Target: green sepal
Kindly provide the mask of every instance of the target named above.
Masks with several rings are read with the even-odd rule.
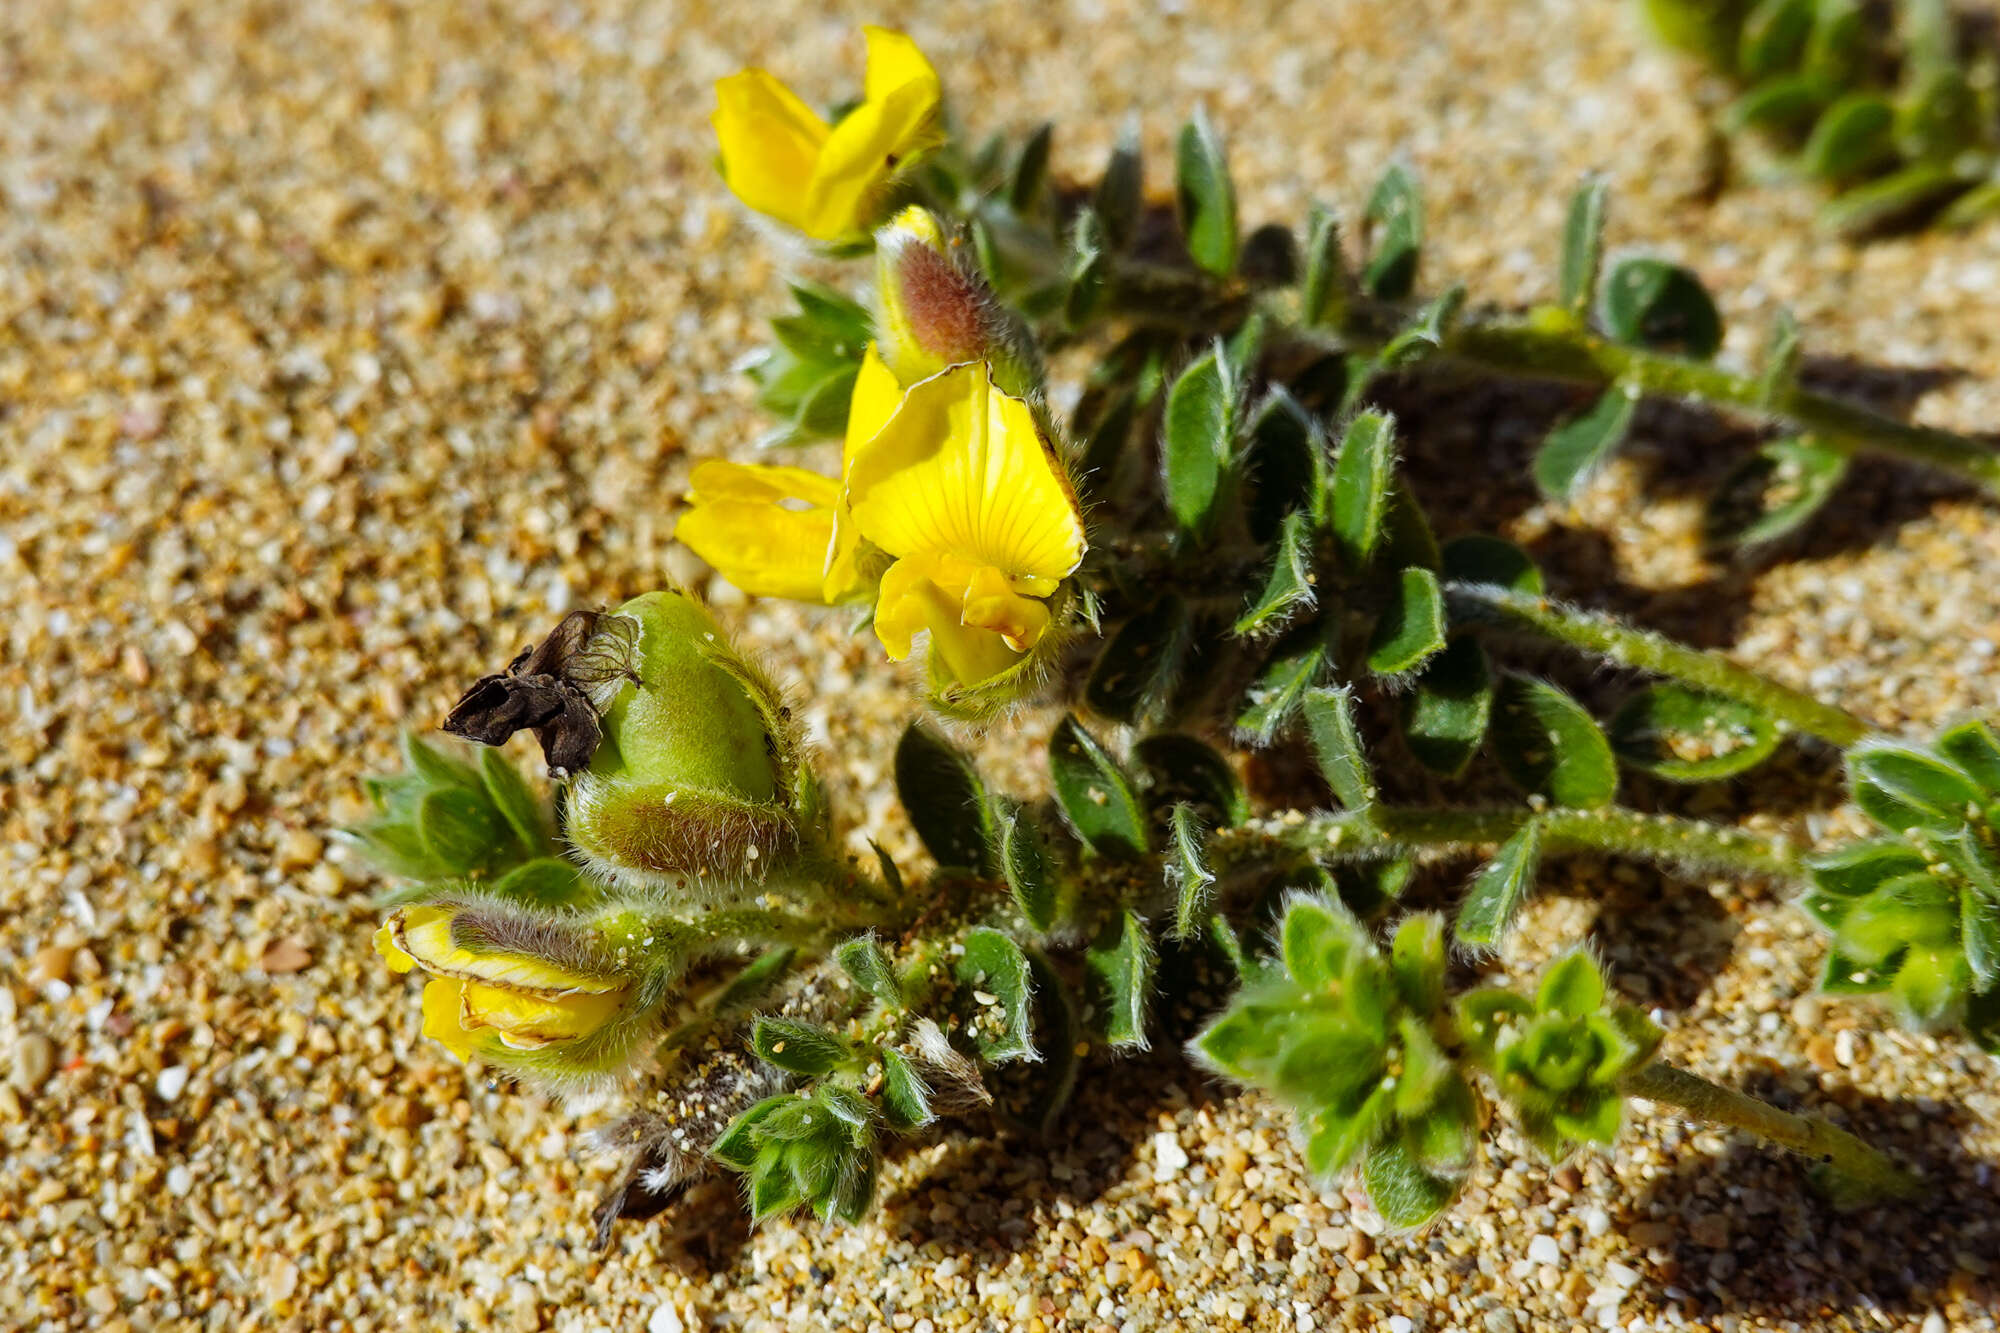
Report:
[[[712,1016],[728,1016],[743,1012],[761,1003],[771,992],[789,969],[797,953],[795,946],[784,945],[769,948],[743,965],[711,1003],[709,1011]]]
[[[1031,213],[1039,202],[1048,178],[1054,128],[1052,123],[1044,122],[1031,131],[1023,141],[1008,177],[1006,192],[1007,204],[1015,213],[1025,215]]]
[[[1446,640],[1445,607],[1437,577],[1430,569],[1409,567],[1397,575],[1392,594],[1372,629],[1367,658],[1368,669],[1379,675],[1395,676],[1414,671],[1444,648]]]
[[[1304,1153],[1309,1169],[1322,1180],[1329,1180],[1338,1175],[1380,1138],[1383,1130],[1392,1122],[1394,1090],[1378,1087],[1356,1109],[1348,1110],[1331,1106],[1323,1106],[1305,1115],[1302,1122],[1306,1137]]]
[[[1300,1008],[1280,1024],[1279,1046],[1268,1071],[1268,1087],[1280,1096],[1303,1105],[1342,1108],[1357,1106],[1380,1084],[1386,1071],[1382,1043],[1345,1023],[1339,1015]]]
[[[1618,785],[1618,769],[1608,742],[1592,717],[1568,695],[1550,683],[1511,673],[1501,683],[1489,744],[1502,768],[1523,789],[1565,806],[1593,809],[1611,802]]]
[[[902,1008],[907,1002],[893,962],[881,945],[872,935],[864,935],[843,942],[834,951],[835,962],[853,983],[863,991],[891,1008]]]
[[[1743,79],[1752,81],[1795,68],[1802,57],[1813,25],[1814,0],[1759,0],[1744,19],[1737,46],[1736,74]]]
[[[1113,1049],[1147,1049],[1149,1045],[1145,1032],[1147,1010],[1150,1002],[1157,957],[1151,936],[1144,922],[1129,909],[1111,923],[1084,955],[1085,969],[1093,984],[1091,996],[1104,1038]]]
[[[1459,995],[1454,1005],[1456,1025],[1462,1041],[1482,1062],[1492,1065],[1498,1047],[1509,1033],[1519,1031],[1535,1016],[1534,1004],[1525,997],[1504,988],[1484,987]]]
[[[1142,856],[1148,844],[1144,809],[1125,770],[1098,741],[1071,716],[1066,714],[1051,736],[1048,748],[1053,789],[1057,802],[1079,839],[1095,853],[1115,860]]]
[[[774,1155],[770,1169],[755,1171],[750,1185],[749,1202],[753,1222],[761,1222],[771,1217],[792,1211],[803,1199],[790,1170],[786,1169],[781,1159]]]
[[[917,834],[940,867],[967,870],[984,877],[992,875],[992,815],[985,788],[969,758],[921,722],[912,722],[904,731],[893,758],[897,794]]]
[[[1799,905],[1825,929],[1837,932],[1853,905],[1893,878],[1924,873],[1928,865],[1918,851],[1900,840],[1874,840],[1852,844],[1834,852],[1808,858],[1805,865],[1811,883]]]
[[[976,1000],[967,1008],[968,1020],[988,1009],[997,1009],[1000,1021],[996,1031],[991,1023],[969,1023],[982,1058],[995,1065],[1015,1060],[1040,1060],[1032,1038],[1032,984],[1028,959],[1015,941],[1000,931],[982,927],[968,931],[963,940],[963,952],[955,964],[955,975],[964,988],[996,997],[994,1006]]]
[[[1401,1052],[1402,1068],[1395,1081],[1395,1110],[1398,1117],[1406,1121],[1419,1118],[1428,1113],[1456,1077],[1456,1064],[1438,1043],[1421,1020],[1407,1015],[1395,1026]]]
[[[1463,946],[1484,949],[1497,948],[1533,886],[1540,853],[1540,824],[1530,817],[1500,848],[1492,860],[1476,874],[1454,920],[1454,936]]]

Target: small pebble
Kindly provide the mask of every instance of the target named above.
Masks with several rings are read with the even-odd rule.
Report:
[[[155,1092],[162,1101],[171,1102],[178,1098],[185,1088],[189,1080],[190,1072],[185,1066],[173,1065],[161,1070],[155,1081]]]
[[[1154,1171],[1155,1179],[1170,1179],[1178,1175],[1190,1163],[1190,1157],[1180,1143],[1177,1135],[1171,1131],[1158,1131],[1153,1137],[1153,1143],[1155,1164]]]
[[[1560,1248],[1554,1238],[1545,1234],[1537,1234],[1529,1243],[1527,1254],[1530,1260],[1541,1265],[1556,1265],[1562,1263],[1562,1254]]]
[[[289,936],[274,941],[266,947],[260,958],[260,967],[269,975],[285,975],[297,973],[311,964],[313,955],[301,944]]]
[[[55,1060],[55,1047],[50,1038],[38,1032],[30,1031],[19,1037],[15,1043],[10,1081],[13,1087],[23,1093],[33,1093],[43,1085],[53,1072]]]

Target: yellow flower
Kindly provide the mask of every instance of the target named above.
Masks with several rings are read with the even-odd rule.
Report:
[[[795,467],[709,461],[698,465],[690,477],[689,512],[680,519],[674,535],[732,583],[751,594],[835,605],[870,595],[874,581],[863,572],[862,552],[852,522],[843,518],[838,480]],[[903,389],[871,343],[864,357],[850,401],[843,467],[895,412]]]
[[[936,676],[973,685],[1015,665],[1038,643],[1051,621],[1046,600],[1080,563],[1085,547],[1084,528],[1074,493],[1044,439],[1028,403],[999,391],[985,362],[958,365],[911,387],[892,418],[855,454],[847,470],[843,501],[860,536],[897,559],[881,580],[875,619],[876,634],[893,659],[907,658],[917,632],[929,632]]]
[[[815,239],[830,241],[856,236],[867,229],[885,186],[910,160],[939,142],[940,83],[935,70],[909,37],[871,25],[862,29],[868,46],[864,100],[832,127],[764,69],[748,69],[717,82],[718,107],[712,118],[719,140],[723,174],[731,190],[750,207],[792,225]]]
[[[376,933],[374,944],[392,972],[406,973],[418,967],[429,977],[423,995],[424,1035],[436,1039],[463,1060],[483,1049],[490,1038],[510,1050],[535,1050],[589,1036],[615,1017],[627,998],[629,987],[623,980],[573,972],[525,954],[469,949],[454,941],[451,927],[459,909],[439,906],[419,906],[396,910]]]

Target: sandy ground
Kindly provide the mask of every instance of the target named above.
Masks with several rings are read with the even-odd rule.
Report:
[[[1068,1129],[1052,1144],[952,1136],[898,1158],[869,1225],[744,1227],[722,1186],[592,1252],[587,1217],[607,1167],[573,1159],[587,1124],[466,1070],[418,1037],[414,994],[370,955],[372,875],[325,841],[407,722],[431,724],[460,687],[570,605],[610,602],[696,569],[668,541],[690,459],[746,449],[764,427],[735,368],[778,303],[786,252],[733,205],[710,170],[710,81],[761,62],[828,102],[859,78],[859,21],[905,25],[935,57],[962,118],[980,128],[1059,120],[1058,164],[1087,170],[1136,111],[1160,175],[1178,118],[1203,101],[1235,145],[1247,220],[1298,219],[1311,196],[1356,208],[1375,172],[1401,153],[1431,185],[1430,273],[1503,303],[1548,294],[1564,195],[1585,169],[1611,174],[1615,238],[1697,262],[1733,323],[1729,355],[1749,356],[1781,302],[1851,382],[1962,430],[2000,420],[2000,231],[1847,247],[1814,234],[1808,194],[1749,185],[1707,198],[1715,161],[1673,62],[1648,49],[1613,0],[1327,0],[1319,4],[769,4],[18,0],[0,7],[0,1048],[0,1325],[19,1328],[1140,1329],[1992,1328],[2000,1244],[2000,1106],[1992,1061],[1961,1041],[1895,1032],[1872,1007],[1810,998],[1820,941],[1770,889],[1581,863],[1556,878],[1506,962],[1519,970],[1588,932],[1631,997],[1660,1008],[1674,1058],[1787,1103],[1847,1119],[1922,1164],[1936,1187],[1919,1205],[1841,1218],[1810,1198],[1792,1161],[1660,1118],[1638,1122],[1617,1149],[1552,1171],[1503,1133],[1456,1211],[1422,1236],[1389,1237],[1352,1196],[1311,1185],[1269,1104],[1223,1095],[1168,1053],[1093,1069]],[[1573,507],[1545,507],[1520,485],[1524,452],[1564,399],[1541,391],[1406,401],[1413,477],[1459,527],[1501,527],[1532,543],[1562,592],[1737,654],[1910,732],[1995,699],[2000,533],[1993,503],[1901,468],[1867,467],[1808,541],[1750,566],[1705,563],[1692,540],[1697,494],[1746,437],[1699,416],[1650,414],[1639,448]],[[904,703],[893,668],[834,628],[714,590],[725,615],[802,687],[848,820],[908,847],[882,780]],[[1748,789],[1632,796],[1824,834],[1850,826],[1826,756],[1803,754]],[[987,763],[1028,791],[1045,718],[994,734]]]

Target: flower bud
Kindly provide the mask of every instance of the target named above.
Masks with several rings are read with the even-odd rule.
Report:
[[[540,924],[523,930],[520,922],[484,909],[452,905],[424,905],[399,909],[378,929],[374,945],[394,973],[422,969],[429,978],[423,995],[424,1035],[437,1040],[463,1060],[477,1053],[507,1064],[512,1053],[551,1051],[603,1036],[627,1008],[634,986],[589,939],[570,930]]]
[[[994,381],[1004,392],[1024,397],[1041,385],[1042,369],[1020,318],[1000,302],[974,268],[965,248],[945,239],[935,218],[921,207],[910,206],[877,232],[877,335],[882,357],[901,385],[908,386],[958,364],[983,360],[992,363]]]
[[[736,654],[704,606],[684,592],[662,591],[635,598],[617,611],[640,627],[632,675],[602,710],[603,738],[588,767],[571,783],[565,832],[585,866],[610,882],[683,892],[704,885],[760,879],[773,863],[793,853],[817,812],[816,787],[800,756],[796,735],[777,689]]]

